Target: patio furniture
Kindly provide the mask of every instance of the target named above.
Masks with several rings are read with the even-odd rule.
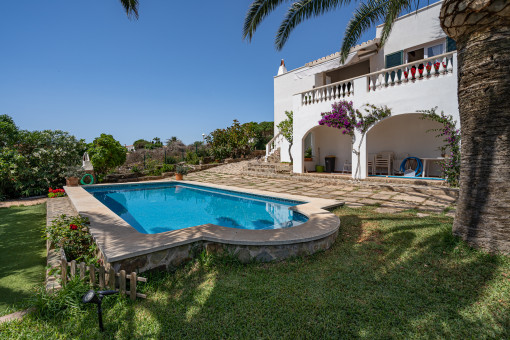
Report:
[[[393,170],[392,172],[393,166],[394,154],[393,152],[385,151],[387,152],[382,152],[377,154],[375,160],[375,168],[386,168],[387,170],[387,174],[392,176],[393,172]]]
[[[368,154],[367,159],[367,172],[368,174],[370,167],[372,170],[372,175],[375,175],[375,158],[376,154]]]
[[[344,163],[342,171],[342,173],[345,173],[347,171],[352,172],[352,162],[350,160],[346,160]]]
[[[420,158],[423,162],[423,170],[421,176],[421,177],[425,177],[425,175],[427,168],[427,162],[434,162],[441,161],[445,159],[444,157],[436,157],[432,158]]]

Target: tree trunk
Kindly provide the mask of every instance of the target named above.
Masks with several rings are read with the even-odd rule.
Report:
[[[492,252],[510,253],[510,2],[506,0],[445,0],[441,12],[441,24],[446,33],[457,42],[458,60],[458,95],[461,129],[461,155],[460,194],[453,227],[453,233],[460,236],[470,244]]]
[[[291,150],[293,143],[289,143],[289,148],[288,150],[290,159],[290,163],[293,164],[293,158],[291,152]]]

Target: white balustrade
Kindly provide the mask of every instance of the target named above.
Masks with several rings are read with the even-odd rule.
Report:
[[[266,150],[265,161],[267,162],[268,157],[272,155],[277,149],[280,145],[283,140],[283,136],[279,131],[266,145]]]
[[[301,102],[304,106],[325,101],[335,100],[354,95],[354,84],[353,79],[346,80],[330,84],[306,91],[300,93],[301,95]]]
[[[376,91],[388,87],[410,82],[429,80],[434,76],[434,77],[447,75],[453,72],[453,56],[454,52],[449,52],[447,53],[413,62],[375,72],[367,75],[367,78],[369,86],[368,91]]]

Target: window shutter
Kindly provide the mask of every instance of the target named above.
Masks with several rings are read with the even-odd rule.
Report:
[[[446,44],[446,52],[456,51],[456,41],[449,37],[447,37]]]
[[[396,52],[385,56],[385,68],[389,68],[401,65],[403,64],[403,50]],[[401,71],[399,70],[397,75],[399,80],[401,79]],[[395,72],[391,72],[392,81],[394,80],[395,76]],[[389,79],[390,74],[386,74],[386,82],[388,82],[388,77]]]

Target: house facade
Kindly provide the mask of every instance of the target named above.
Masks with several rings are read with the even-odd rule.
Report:
[[[335,156],[335,171],[348,171],[352,166],[352,177],[357,171],[362,179],[375,171],[369,168],[376,157],[391,153],[392,159],[391,169],[387,169],[389,176],[398,172],[402,160],[410,156],[430,160],[426,176],[441,176],[440,170],[433,160],[442,156],[439,148],[443,143],[431,129],[441,127],[437,122],[422,119],[421,111],[437,107],[437,111],[452,115],[459,125],[457,97],[457,56],[455,42],[446,36],[440,26],[439,17],[441,1],[396,19],[391,35],[383,47],[379,44],[382,25],[377,27],[375,38],[352,48],[344,63],[340,62],[339,52],[287,72],[283,63],[274,79],[274,114],[275,126],[286,118],[285,111],[294,111],[292,156],[294,173],[313,172],[317,165],[325,165],[325,156]],[[331,111],[331,104],[342,100],[352,101],[355,108],[361,111],[364,104],[389,107],[392,112],[391,116],[380,121],[370,128],[363,139],[357,131],[354,137],[354,147],[360,154],[353,153],[353,138],[332,127],[320,126],[321,113]],[[275,127],[275,138],[267,147],[267,156],[281,147],[281,161],[289,161],[288,144]],[[312,160],[305,162],[304,158],[306,149],[312,150]]]

